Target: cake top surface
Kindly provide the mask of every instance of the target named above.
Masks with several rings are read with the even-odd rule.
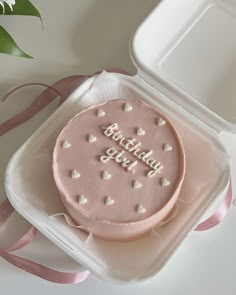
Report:
[[[84,215],[96,220],[118,223],[136,222],[147,218],[157,212],[170,200],[184,175],[184,153],[181,141],[174,127],[167,118],[151,106],[136,100],[112,100],[101,104],[92,106],[78,113],[64,128],[57,139],[53,155],[53,170],[54,178],[62,199],[64,198],[69,205]]]

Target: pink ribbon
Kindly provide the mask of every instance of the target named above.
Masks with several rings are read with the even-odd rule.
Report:
[[[20,113],[14,116],[0,125],[0,136],[1,136],[8,132],[12,129],[21,124],[32,118],[33,116],[44,108],[49,104],[56,98],[60,95],[60,103],[62,103],[69,95],[75,89],[85,80],[85,76],[81,76],[77,75],[78,76],[71,76],[63,79],[50,86],[40,83],[31,83],[19,86],[8,93],[2,100],[6,100],[12,93],[21,88],[26,86],[35,85],[39,85],[47,87],[47,89],[41,93],[27,109]]]
[[[71,93],[82,83],[91,76],[86,76],[77,75],[73,76],[67,77],[50,86],[40,83],[32,83],[19,86],[8,93],[3,99],[4,100],[8,98],[13,92],[23,87],[30,85],[39,85],[47,87],[26,110],[11,118],[0,125],[0,136],[3,135],[24,122],[28,120],[45,107],[57,97],[60,96],[59,105],[64,102],[69,95]],[[22,248],[31,242],[37,231],[34,227],[31,227],[20,239],[6,249],[0,249],[0,257],[25,271],[49,281],[62,284],[72,284],[84,281],[90,275],[89,271],[85,271],[77,273],[68,273],[56,271],[37,263],[23,258],[10,253],[8,253]],[[197,231],[201,231],[209,229],[215,226],[221,222],[228,212],[232,199],[232,188],[230,183],[228,191],[224,200],[221,205],[213,215],[205,221],[200,224],[195,230]],[[0,207],[0,226],[3,225],[14,210],[14,209],[8,200],[5,200],[3,204]],[[108,72],[115,72],[128,75],[128,73],[118,69],[111,68],[106,70]],[[94,74],[100,73],[100,71]]]
[[[198,225],[195,230],[196,231],[204,231],[216,226],[217,225],[222,221],[227,214],[232,202],[232,187],[231,182],[230,182],[228,190],[225,197],[223,201],[217,209],[215,213],[210,217],[206,220]]]
[[[89,271],[85,271],[77,273],[69,273],[61,272],[54,270],[53,270],[42,265],[20,257],[12,254],[10,254],[5,251],[0,249],[0,256],[7,261],[12,264],[27,272],[42,278],[49,281],[56,283],[65,284],[70,284],[79,283],[87,279],[89,275]]]

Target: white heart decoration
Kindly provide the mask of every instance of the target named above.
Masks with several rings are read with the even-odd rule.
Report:
[[[71,174],[71,178],[75,179],[80,177],[80,173],[76,170],[74,170],[76,169],[72,170]]]
[[[85,196],[81,195],[80,195],[78,200],[79,202],[79,204],[86,204],[88,200],[87,199]]]
[[[138,128],[137,131],[137,135],[141,136],[145,135],[145,130],[141,128]]]
[[[132,110],[134,108],[132,106],[127,103],[125,104],[124,105],[124,111],[128,112]]]
[[[143,186],[141,182],[137,180],[136,179],[133,183],[133,187],[134,189],[138,189],[142,187]]]
[[[97,115],[98,117],[102,117],[105,116],[105,112],[101,109],[98,109],[97,111]]]
[[[104,171],[102,176],[104,180],[107,180],[111,178],[112,177],[111,174],[106,171]]]
[[[157,120],[157,125],[160,126],[162,126],[166,124],[166,121],[164,119],[160,118]]]
[[[97,138],[93,135],[91,133],[88,137],[89,144],[90,143],[96,142]]]
[[[65,149],[72,147],[71,146],[71,145],[66,139],[64,142],[63,140],[62,147]]]
[[[137,213],[138,213],[142,214],[146,212],[146,209],[141,205],[137,205],[136,209]]]
[[[166,187],[164,186],[169,186],[170,185],[170,181],[169,180],[165,178],[161,178],[161,186]]]
[[[109,196],[105,198],[105,205],[110,205],[114,204],[114,200]]]
[[[172,149],[172,146],[166,143],[166,144],[163,145],[163,150],[166,151],[172,151],[173,147]]]

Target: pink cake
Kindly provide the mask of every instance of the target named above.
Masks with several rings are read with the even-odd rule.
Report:
[[[86,226],[95,236],[105,239],[122,241],[136,239],[149,232],[155,225],[165,220],[175,204],[178,197],[185,173],[185,157],[182,143],[174,127],[168,119],[154,108],[140,101],[134,100],[112,100],[98,105],[94,105],[78,113],[64,128],[57,139],[53,154],[53,172],[56,185],[61,199],[67,212],[78,225]]]

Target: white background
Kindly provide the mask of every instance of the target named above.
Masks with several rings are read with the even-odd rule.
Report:
[[[90,73],[106,67],[118,67],[135,74],[135,69],[129,57],[129,38],[143,19],[155,6],[160,1],[156,0],[56,0],[33,0],[43,16],[44,27],[43,31],[39,20],[29,17],[0,17],[0,23],[13,35],[20,47],[36,58],[29,60],[0,55],[0,96],[18,84],[34,82],[52,83],[61,78],[69,75]],[[235,233],[236,209],[233,205],[225,221],[217,227],[205,233],[192,233],[163,270],[154,278],[143,283],[127,286],[118,286],[105,283],[92,276],[85,282],[79,285],[65,286],[49,283],[24,273],[0,259],[0,293],[14,294],[18,292],[28,294],[74,294],[137,294],[156,294],[163,295],[182,294],[201,295],[212,294],[235,294],[236,288],[234,284],[235,278],[236,260],[235,256],[236,242]],[[229,150],[233,152],[235,148],[229,137],[225,136]],[[236,160],[234,157],[232,162],[236,164]]]

